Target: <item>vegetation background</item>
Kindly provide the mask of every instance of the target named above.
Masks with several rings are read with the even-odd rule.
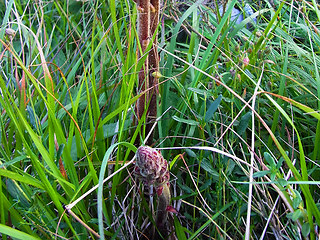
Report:
[[[320,212],[319,205],[320,114],[319,35],[320,8],[316,0],[285,1],[271,0],[204,2],[166,0],[162,2],[160,24],[158,29],[160,62],[159,107],[152,147],[158,147],[170,164],[172,205],[179,213],[169,215],[177,239],[319,239]],[[132,1],[58,1],[0,1],[0,91],[0,239],[98,239],[141,239],[143,232],[152,221],[152,214],[139,183],[131,173],[136,139],[142,143],[146,139],[144,118],[135,123],[134,107],[139,95],[137,88],[137,74],[145,59],[137,59],[136,4]],[[243,21],[237,25],[231,18],[233,6],[243,13]],[[246,3],[253,9],[253,16],[245,12]],[[224,10],[219,13],[219,4]]]

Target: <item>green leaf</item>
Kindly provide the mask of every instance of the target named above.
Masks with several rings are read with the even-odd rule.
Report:
[[[227,209],[235,203],[233,202],[231,202],[227,204],[220,209],[219,210],[218,212],[213,215],[213,216],[209,218],[209,220],[200,227],[197,230],[197,231],[192,234],[188,239],[189,240],[195,239],[198,235],[199,234],[210,224],[212,224],[214,220],[218,217]]]
[[[212,95],[209,91],[201,89],[189,87],[188,90],[198,94],[202,96],[210,96]]]
[[[180,155],[177,155],[170,163],[169,167],[170,171],[176,162],[180,157]]]
[[[190,125],[196,125],[196,126],[200,124],[198,122],[193,120],[185,119],[178,117],[175,115],[172,117],[175,121],[183,123]]]
[[[171,82],[172,82],[175,88],[179,91],[180,95],[184,97],[186,96],[186,92],[184,86],[179,82],[181,81],[178,81],[176,77],[174,77]]]
[[[99,229],[100,239],[103,240],[104,238],[104,231],[103,222],[104,224],[103,215],[103,198],[103,185],[104,177],[109,159],[115,148],[119,146],[119,145],[123,145],[129,148],[131,151],[136,152],[137,148],[133,145],[129,143],[125,142],[120,142],[110,146],[107,150],[102,161],[99,176],[99,184],[97,198],[98,219],[99,225]],[[110,222],[109,216],[105,215],[105,218]]]
[[[310,226],[308,222],[305,222],[302,226],[301,231],[303,236],[306,237],[310,234]]]
[[[278,181],[277,182],[283,187],[284,187],[288,185],[288,181],[284,180],[286,179],[280,178],[276,180]]]
[[[208,159],[203,159],[201,162],[201,168],[202,168],[212,176],[215,181],[218,181],[219,177],[219,173],[214,169],[212,165],[209,161]]]
[[[251,119],[252,114],[253,113],[249,112],[245,114],[241,117],[240,122],[237,128],[237,133],[240,135],[242,135],[245,131],[247,128],[249,124],[249,122]]]
[[[293,200],[293,208],[296,209],[298,208],[300,203],[302,202],[302,198],[300,194],[297,190],[294,189],[295,196]]]
[[[253,178],[257,178],[262,177],[270,173],[270,170],[266,170],[262,171],[256,172],[253,174]]]
[[[41,189],[44,189],[44,186],[42,182],[28,174],[23,172],[21,175],[17,172],[13,172],[6,169],[0,169],[0,176],[6,177],[20,182],[23,183],[34,186]]]
[[[276,172],[272,171],[271,170],[270,178],[272,182],[274,182],[276,177]]]
[[[205,115],[205,121],[206,123],[211,119],[218,108],[218,106],[219,106],[222,99],[222,95],[219,95],[217,99],[216,99],[211,103],[210,104],[210,105]]]
[[[299,209],[296,210],[292,213],[288,213],[287,216],[288,218],[294,221],[297,221],[298,219],[303,217],[303,214],[301,210]]]
[[[185,234],[184,232],[184,228],[181,224],[179,220],[178,221],[177,217],[174,216],[174,223],[176,235],[179,240],[185,240],[187,239]]]
[[[58,149],[57,154],[57,159],[59,160],[61,156],[65,146],[65,144],[61,144]]]
[[[22,156],[18,156],[12,160],[4,163],[2,164],[0,164],[0,169],[6,167],[7,167],[16,163],[17,162],[24,161],[22,160],[28,159],[28,156],[24,155],[20,155]]]
[[[178,184],[179,188],[183,190],[184,193],[189,194],[195,193],[194,190],[189,187],[185,185],[183,185],[179,183]]]
[[[188,155],[193,158],[197,158],[197,156],[195,152],[189,149],[187,149],[185,150]]]
[[[0,224],[0,233],[7,235],[15,239],[26,240],[26,239],[31,240],[40,240],[40,238],[37,238],[33,236],[28,234],[12,228],[2,224]]]
[[[275,162],[272,156],[267,152],[265,152],[264,155],[264,157],[267,162],[271,168],[275,168],[276,166]]]
[[[283,161],[285,161],[283,157],[281,157],[277,163],[276,166],[277,169],[279,170],[282,165]]]

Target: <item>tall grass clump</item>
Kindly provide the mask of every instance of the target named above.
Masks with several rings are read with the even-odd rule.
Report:
[[[318,239],[320,219],[319,204],[320,117],[319,32],[320,8],[316,1],[161,1],[159,7],[156,1],[10,1],[0,2],[0,95],[0,239],[147,239],[151,236],[162,239]],[[166,179],[151,182],[146,169],[141,169],[141,149],[154,151],[165,167],[150,171]],[[141,40],[141,2],[149,4],[149,21],[145,38]],[[140,146],[147,143],[153,147]]]

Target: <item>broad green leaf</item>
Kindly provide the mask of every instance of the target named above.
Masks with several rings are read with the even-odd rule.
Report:
[[[210,105],[205,115],[205,122],[207,123],[211,119],[218,108],[218,106],[219,106],[222,99],[222,95],[219,95],[217,99],[216,99],[212,102],[210,102]]]
[[[237,133],[240,135],[242,135],[246,130],[248,126],[251,119],[252,114],[253,113],[249,112],[245,114],[241,117],[240,122],[237,128]]]
[[[212,176],[213,180],[218,181],[219,179],[219,175],[218,171],[214,169],[212,165],[209,161],[208,159],[204,158],[203,160],[202,158],[201,164],[201,168],[205,170],[209,174]]]
[[[282,165],[282,163],[286,160],[282,157],[280,157],[280,158],[276,165],[276,168],[279,170]]]
[[[310,233],[310,224],[308,222],[304,222],[306,223],[303,223],[301,230],[302,235],[306,238]]]
[[[301,210],[299,209],[296,210],[292,213],[288,213],[287,216],[288,218],[294,221],[297,221],[298,219],[303,217],[303,214]]]
[[[267,152],[265,152],[264,155],[264,157],[266,161],[269,165],[271,168],[275,168],[276,166],[275,162],[272,156]]]
[[[212,95],[209,91],[201,89],[189,87],[188,90],[189,90],[202,96],[204,96],[208,97]]]
[[[288,181],[286,181],[286,180],[282,178],[278,178],[277,181],[282,187],[284,187],[288,185]]]

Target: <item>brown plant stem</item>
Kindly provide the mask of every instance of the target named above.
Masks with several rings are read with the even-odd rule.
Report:
[[[157,103],[158,89],[158,80],[157,76],[153,76],[152,73],[159,72],[159,56],[157,46],[158,39],[157,34],[157,28],[159,24],[160,0],[151,0],[150,17],[150,31],[151,37],[155,37],[153,43],[149,56],[149,67],[150,71],[149,78],[149,87],[152,87],[150,94],[150,102],[148,112],[147,122],[149,123],[146,128],[146,132],[149,133],[152,126],[152,122],[156,120],[157,114],[157,109],[158,101]],[[152,144],[153,132],[147,142],[148,146]]]
[[[156,120],[157,114],[157,109],[158,101],[157,103],[158,89],[158,74],[153,75],[154,72],[159,72],[159,58],[157,46],[157,29],[159,22],[160,0],[136,0],[138,15],[138,36],[141,49],[138,50],[138,58],[141,58],[144,54],[148,54],[144,64],[138,75],[139,82],[138,87],[138,91],[144,91],[150,88],[149,92],[143,95],[138,99],[136,107],[136,114],[139,121],[144,113],[147,104],[149,106],[147,110],[146,119],[147,124],[146,127],[146,134],[150,133],[152,126],[152,122]],[[146,53],[146,49],[149,43],[149,39],[153,39],[153,43],[149,53]],[[149,138],[147,141],[147,145],[152,145],[153,137],[153,133],[151,133]]]
[[[150,0],[136,0],[138,16],[137,20],[138,22],[138,39],[141,49],[138,48],[138,59],[140,59],[146,52],[147,47],[149,43],[150,31],[149,27],[150,23]],[[139,71],[138,78],[139,85],[138,83],[138,92],[144,91],[149,88],[148,69],[148,55],[142,67]],[[145,110],[145,106],[148,102],[148,94],[143,94],[137,101],[136,109],[136,113],[139,121],[140,120]]]

